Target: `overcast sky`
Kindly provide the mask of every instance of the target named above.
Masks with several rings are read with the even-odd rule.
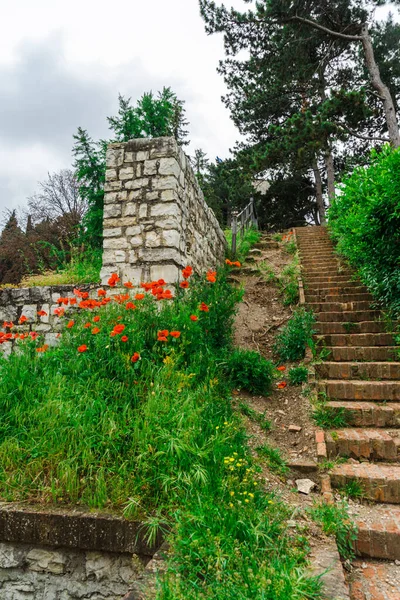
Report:
[[[117,0],[111,3],[100,0],[15,0],[0,0],[1,15],[0,34],[0,211],[22,205],[37,188],[37,182],[46,178],[47,172],[71,166],[72,135],[79,125],[86,128],[95,139],[107,136],[106,117],[117,113],[118,92],[136,99],[146,90],[158,91],[164,86],[171,86],[180,99],[185,100],[192,143],[189,152],[198,147],[203,148],[211,158],[227,156],[238,135],[220,99],[225,90],[222,79],[216,72],[217,63],[223,56],[222,37],[205,35],[197,0]],[[229,0],[230,4],[240,8],[246,6],[242,0]]]

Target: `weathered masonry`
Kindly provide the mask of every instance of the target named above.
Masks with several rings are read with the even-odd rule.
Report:
[[[180,269],[189,264],[199,273],[220,264],[224,258],[226,243],[223,233],[212,210],[208,207],[188,159],[174,138],[165,137],[152,139],[137,139],[124,143],[110,144],[107,153],[107,161],[103,231],[103,255],[102,282],[106,283],[112,272],[117,272],[124,281],[129,280],[137,284],[143,281],[162,278],[168,283],[178,282]]]

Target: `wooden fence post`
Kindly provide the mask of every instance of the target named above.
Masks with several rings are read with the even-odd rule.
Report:
[[[231,223],[232,233],[232,247],[231,245],[232,253],[233,257],[235,257],[237,248],[237,219],[238,211],[232,211],[232,219]]]

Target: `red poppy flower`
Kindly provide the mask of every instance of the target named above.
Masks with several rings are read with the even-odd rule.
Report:
[[[169,335],[169,331],[167,330],[160,330],[157,335],[162,337],[167,337]]]
[[[168,340],[166,336],[158,336],[157,341],[167,342]]]
[[[134,287],[132,282],[129,281],[125,283],[124,282],[123,286],[129,289],[133,288]]]
[[[127,310],[131,309],[132,310],[136,309],[136,305],[131,302],[129,302],[126,304],[126,308]]]
[[[107,292],[103,289],[99,289],[97,292],[98,297],[106,296]]]
[[[209,312],[209,308],[208,305],[207,305],[203,302],[202,302],[199,308],[199,310],[205,312]]]
[[[94,335],[98,334],[100,331],[101,330],[97,327],[94,327],[91,332]]]
[[[9,321],[11,322],[4,321],[3,326],[3,328],[10,328],[10,329],[14,327],[14,326],[13,322]]]
[[[166,299],[164,300],[173,299],[173,296],[171,290],[166,290],[156,298],[159,300]]]
[[[19,319],[19,324],[21,324],[25,323],[28,319],[25,315],[21,315],[21,317]]]
[[[65,311],[65,309],[63,308],[57,308],[55,309],[54,310],[54,314],[59,317],[62,317],[64,315]]]
[[[47,312],[43,310],[41,310],[37,312],[38,316],[41,317],[47,316]]]
[[[171,337],[175,338],[179,338],[181,336],[181,332],[177,331],[171,331],[170,334]]]
[[[84,326],[84,328],[89,328],[93,325],[89,322],[87,322]]]
[[[277,383],[277,388],[280,389],[284,389],[287,385],[288,384],[284,381]]]
[[[42,353],[40,352],[45,352],[48,348],[49,346],[46,344],[43,345],[43,346],[36,349],[37,352]]]
[[[239,268],[241,267],[241,263],[238,261],[236,261],[232,263],[232,265]]]
[[[123,342],[127,342],[128,341],[128,337],[125,335],[121,337],[121,341]]]
[[[123,332],[125,328],[125,325],[121,324],[117,324],[113,329],[113,331],[115,334],[119,334]]]
[[[182,270],[182,274],[185,280],[186,279],[187,279],[192,275],[193,271],[192,267],[191,266],[187,266]]]
[[[32,340],[36,340],[39,336],[38,332],[32,331],[29,333],[29,337],[30,336]]]
[[[181,282],[180,285],[181,288],[185,289],[189,288],[189,282],[186,280],[185,280]]]
[[[88,350],[88,346],[84,344],[80,346],[79,346],[77,350],[78,350],[79,353],[83,353],[87,351]]]
[[[70,321],[69,321],[66,327],[70,329],[71,328],[74,326],[74,321],[72,320]]]
[[[286,366],[281,366],[277,367],[277,370],[282,372],[286,370]]]
[[[228,266],[232,266],[233,263],[228,259],[226,259],[225,262]]]
[[[111,287],[115,287],[116,285],[120,280],[119,276],[115,273],[114,272],[108,280],[108,285]]]
[[[131,360],[132,361],[130,362],[135,363],[140,359],[140,354],[137,352],[136,352],[132,355]]]
[[[141,293],[137,293],[134,298],[137,300],[142,300],[145,296],[145,295]]]
[[[191,315],[190,318],[193,322],[194,320],[194,322],[198,320],[198,317],[195,315]]]
[[[100,320],[100,316],[97,315],[93,317],[93,321],[95,322],[99,322]]]

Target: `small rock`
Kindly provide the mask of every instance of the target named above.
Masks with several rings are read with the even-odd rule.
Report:
[[[347,462],[353,464],[358,464],[359,461],[356,460],[352,458],[349,458]]]
[[[400,560],[395,560],[395,564],[396,566],[400,566]]]
[[[288,429],[291,432],[300,432],[302,429],[302,427],[294,425],[290,425]]]
[[[305,446],[302,451],[305,452],[309,451],[308,450],[308,448],[309,447]]]
[[[307,495],[316,487],[316,483],[312,481],[309,479],[299,479],[295,481],[296,485],[297,488],[299,492]]]
[[[284,415],[286,414],[285,411],[281,410],[279,410],[275,411],[279,414]]]
[[[362,568],[365,569],[367,568],[367,564],[365,563],[366,562],[362,563]]]

